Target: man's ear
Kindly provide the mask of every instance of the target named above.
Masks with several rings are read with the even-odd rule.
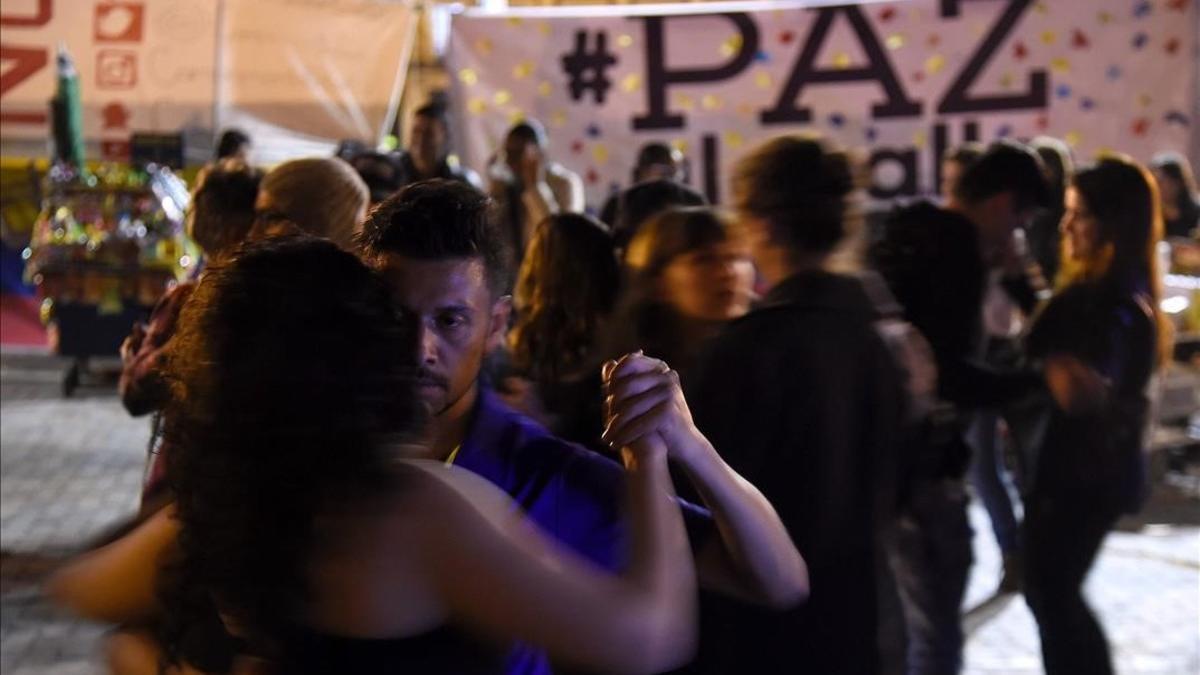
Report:
[[[512,310],[512,297],[508,295],[502,295],[492,303],[487,349],[489,353],[501,347],[505,342]]]

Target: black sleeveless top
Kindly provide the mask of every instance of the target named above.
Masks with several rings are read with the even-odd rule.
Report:
[[[293,674],[379,675],[384,673],[478,675],[495,675],[503,672],[506,649],[499,645],[490,645],[448,624],[422,634],[398,638],[371,639],[340,636],[299,627],[289,636],[279,672]]]

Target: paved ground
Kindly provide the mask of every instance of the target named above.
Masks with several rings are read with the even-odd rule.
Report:
[[[96,647],[105,627],[72,620],[46,605],[38,593],[38,584],[61,556],[125,518],[135,507],[149,431],[147,419],[129,419],[108,387],[85,387],[71,399],[59,398],[59,374],[45,358],[8,354],[0,356],[0,670],[6,675],[63,674],[79,675],[102,672]],[[1109,631],[1120,673],[1200,673],[1200,506],[1200,502],[1169,490],[1160,490],[1143,516],[1109,538],[1088,584],[1088,593]],[[987,603],[969,616],[966,673],[1035,673],[1041,670],[1035,626],[1022,599],[1009,597]],[[968,608],[987,601],[999,577],[999,559],[982,509],[972,509],[976,532],[976,563],[968,595]]]

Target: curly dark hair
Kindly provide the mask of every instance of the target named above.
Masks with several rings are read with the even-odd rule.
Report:
[[[385,283],[356,257],[326,240],[296,235],[245,244],[229,261],[212,267],[182,312],[179,329],[169,347],[166,372],[175,391],[166,413],[167,469],[181,527],[179,558],[164,579],[163,598],[167,618],[162,637],[173,662],[186,652],[186,634],[214,607],[255,645],[273,646],[299,619],[308,592],[304,568],[316,542],[315,519],[357,505],[396,486],[391,454],[396,443],[409,441],[424,423],[412,387],[409,340],[390,305]]]

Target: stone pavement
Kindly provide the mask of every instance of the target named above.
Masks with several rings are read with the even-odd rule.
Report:
[[[47,605],[37,589],[62,555],[128,517],[135,509],[149,432],[149,420],[128,418],[110,387],[84,387],[71,399],[60,398],[58,365],[47,357],[0,354],[0,671],[7,675],[61,674],[80,675],[104,672],[98,642],[106,627],[72,619]],[[1086,589],[1109,632],[1119,673],[1200,673],[1200,506],[1197,500],[1164,490],[1157,493],[1146,514],[1109,537]],[[1034,620],[1019,595],[993,600],[969,615],[965,673],[1014,674],[1041,672]],[[984,512],[976,505],[971,511],[977,560],[968,592],[967,607],[976,607],[989,598],[999,578],[1000,561]]]

